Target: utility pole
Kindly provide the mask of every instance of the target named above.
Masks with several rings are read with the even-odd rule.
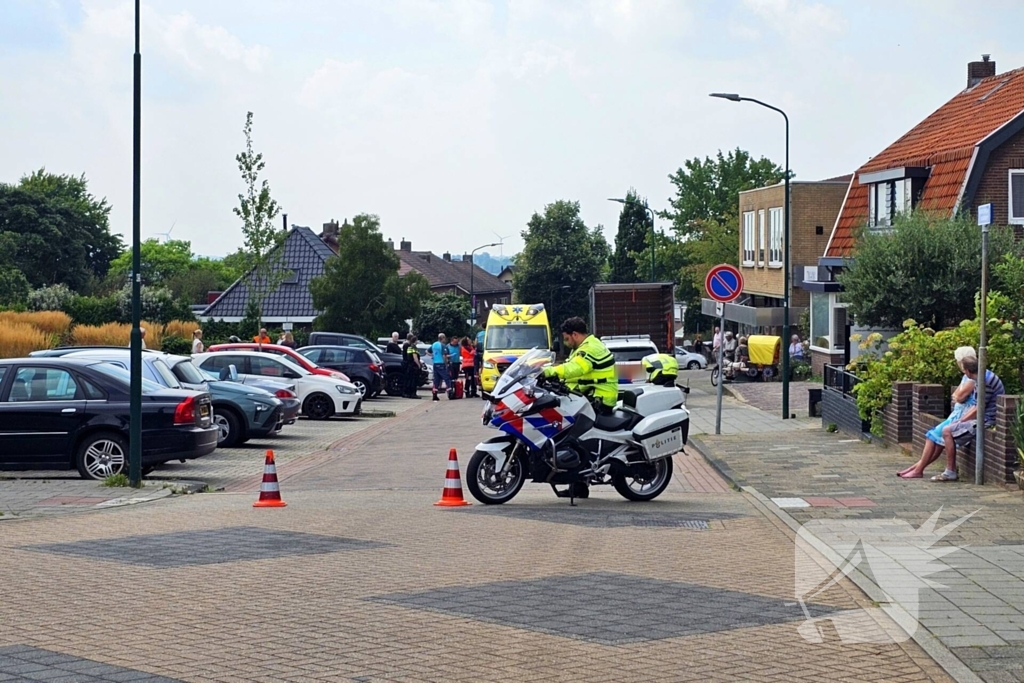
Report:
[[[142,366],[141,305],[140,205],[141,199],[141,65],[140,38],[140,0],[135,0],[135,36],[133,100],[133,202],[131,308],[130,357],[130,414],[129,437],[129,482],[132,487],[140,488],[142,475],[142,437],[141,394]]]

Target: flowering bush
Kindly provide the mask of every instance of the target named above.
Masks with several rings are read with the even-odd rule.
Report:
[[[33,291],[28,294],[26,304],[28,309],[34,311],[57,311],[64,310],[75,294],[64,284],[58,284],[52,286],[44,287]]]

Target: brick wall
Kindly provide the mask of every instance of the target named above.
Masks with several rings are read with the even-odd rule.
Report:
[[[841,392],[826,386],[822,391],[821,415],[823,429],[834,423],[840,431],[859,437],[870,429],[870,425],[861,420],[855,399],[852,395],[845,395]]]
[[[843,353],[833,354],[828,354],[811,349],[811,355],[812,370],[814,375],[820,376],[824,376],[824,365],[831,365],[842,364],[844,360]]]
[[[985,430],[984,478],[985,482],[1009,483],[1014,481],[1012,472],[1019,467],[1016,448],[1009,430],[1016,418],[1017,404],[1021,397],[1002,395],[997,400],[996,428]],[[975,446],[973,442],[966,447],[958,449],[957,465],[960,478],[969,481],[973,481],[975,472]]]
[[[1008,225],[1009,184],[1009,169],[1024,169],[1024,130],[1011,138],[992,153],[989,158],[987,167],[974,198],[972,214],[976,215],[976,207],[988,203],[993,203],[993,223],[997,225]]]
[[[912,391],[913,419],[912,444],[914,453],[920,453],[923,449],[925,442],[925,433],[944,419],[947,413],[945,409],[946,395],[944,388],[940,385],[920,384],[914,384]]]
[[[793,266],[815,265],[823,254],[847,189],[848,182],[791,182],[791,262]],[[770,208],[784,206],[784,186],[780,184],[741,193],[739,199],[739,219],[740,251],[738,255],[744,279],[744,293],[783,298],[784,274],[782,268],[767,266],[768,256],[766,252],[764,266],[752,267],[742,267],[743,239],[743,212],[755,211],[755,226],[759,225],[756,215],[759,210],[765,210],[766,242],[768,247],[770,232]],[[809,307],[809,293],[794,285],[791,290],[791,306],[796,307]],[[817,235],[817,226],[822,226],[821,234]]]
[[[893,446],[905,443],[911,443],[913,436],[913,382],[895,382],[893,386],[893,400],[883,411],[883,417],[884,431],[883,442],[887,445]]]

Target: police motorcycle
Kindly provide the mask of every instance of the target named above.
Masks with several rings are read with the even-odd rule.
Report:
[[[500,504],[513,500],[527,479],[551,485],[556,494],[574,496],[575,484],[612,485],[620,495],[631,501],[651,501],[660,495],[672,481],[673,455],[683,450],[688,438],[689,413],[684,404],[688,387],[676,387],[672,376],[670,386],[652,384],[632,386],[620,393],[620,403],[611,414],[599,414],[590,397],[573,390],[557,379],[542,377],[543,369],[554,359],[548,351],[533,349],[519,358],[501,375],[488,399],[482,418],[484,424],[503,432],[478,445],[466,471],[467,487],[474,498],[485,504]],[[555,485],[568,485],[569,491],[560,493]]]

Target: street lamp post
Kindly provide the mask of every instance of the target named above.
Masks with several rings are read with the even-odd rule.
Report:
[[[646,203],[642,204],[628,199],[620,198],[608,198],[608,200],[625,205],[630,204],[640,206],[651,215],[651,242],[650,246],[651,254],[651,282],[655,282],[656,278],[655,255],[655,213],[650,209]]]
[[[475,298],[474,283],[475,265],[474,263],[475,253],[481,249],[491,247],[501,246],[501,243],[492,243],[479,246],[470,252],[470,288],[471,310],[471,317],[475,326],[477,318],[477,310]]]
[[[785,139],[784,212],[784,310],[782,352],[782,419],[790,419],[789,404],[790,356],[790,267],[791,256],[790,233],[790,206],[791,202],[790,191],[789,138],[789,120],[787,115],[782,109],[753,98],[743,97],[734,93],[711,93],[710,97],[721,98],[736,102],[751,102],[781,114],[785,122]]]
[[[141,487],[142,467],[141,421],[142,341],[140,323],[141,313],[140,290],[141,283],[140,228],[141,156],[141,63],[140,40],[140,0],[135,0],[135,50],[133,58],[133,200],[131,310],[130,355],[130,413],[129,436],[129,482],[132,487]]]

